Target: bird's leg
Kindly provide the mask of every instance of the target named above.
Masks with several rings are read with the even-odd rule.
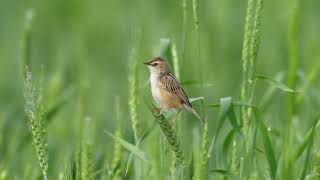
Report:
[[[182,109],[179,109],[172,121],[170,123],[171,126],[175,127],[176,121],[179,114],[181,110]]]

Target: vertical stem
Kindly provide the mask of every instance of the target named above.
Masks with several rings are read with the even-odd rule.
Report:
[[[137,105],[137,63],[135,57],[132,62],[130,64],[131,68],[130,66],[129,84],[129,98],[130,115],[131,119],[132,127],[134,134],[135,141],[137,142],[139,138],[138,133],[138,124]],[[133,51],[135,51],[134,48]],[[137,52],[132,52],[135,53]]]
[[[263,0],[249,0],[248,3],[246,20],[244,36],[242,57],[243,63],[243,82],[241,94],[241,99],[246,102],[252,103],[253,99],[255,82],[255,78],[257,59],[258,54],[259,50],[261,31],[261,19],[263,7]],[[251,133],[250,129],[252,109],[243,107],[241,110],[243,122],[244,122],[244,156],[243,161],[241,164],[241,169],[245,169],[247,168],[242,166],[253,166],[254,158],[249,154],[251,150],[249,146],[250,142],[249,134]],[[242,171],[241,174],[242,178],[247,178],[248,174]],[[252,18],[254,14],[254,19]]]
[[[182,53],[181,51],[182,56],[181,56],[184,61],[185,53],[185,45],[186,37],[187,21],[187,0],[182,0],[182,13],[183,11],[182,18],[182,38],[181,49]]]
[[[254,24],[252,33],[250,49],[249,54],[250,52],[249,72],[248,92],[249,94],[249,103],[252,103],[253,100],[255,80],[256,67],[255,67],[257,63],[257,58],[259,50],[260,42],[261,30],[260,32],[261,26],[261,18],[263,7],[263,0],[257,0],[256,11],[254,20]],[[251,109],[249,109],[248,114],[248,119],[250,119],[251,113]]]
[[[200,179],[207,179],[209,178],[208,173],[208,159],[209,161],[208,154],[209,145],[208,142],[208,123],[206,123],[203,130],[202,140],[201,155],[201,166],[200,175]]]
[[[22,74],[25,80],[27,78],[26,67],[30,68],[31,44],[32,28],[32,24],[34,17],[34,11],[31,9],[27,11],[25,17],[25,21],[23,38],[21,44],[21,52],[20,56],[21,60],[21,66]]]
[[[294,89],[296,85],[296,81],[297,77],[296,76],[298,59],[297,58],[298,54],[297,49],[297,20],[299,8],[297,4],[292,15],[291,20],[289,27],[288,47],[289,47],[288,53],[289,57],[288,77],[288,86]],[[288,118],[290,124],[291,120],[294,113],[294,102],[295,96],[294,92],[289,94],[288,103]]]
[[[199,70],[200,76],[200,81],[201,89],[203,92],[203,67],[203,61],[201,59],[200,46],[200,42],[199,25],[199,9],[198,0],[193,0],[193,14],[195,26],[196,31],[197,55],[198,61],[200,66]],[[204,103],[202,99],[201,104],[201,113],[204,118],[204,107],[203,109]]]
[[[241,100],[243,101],[247,101],[248,99],[248,73],[249,50],[250,46],[250,41],[252,29],[252,24],[251,24],[253,16],[253,9],[255,1],[256,0],[248,0],[247,12],[246,13],[245,25],[243,41],[242,58],[242,63],[243,75],[241,94]],[[248,127],[248,123],[246,107],[242,107],[241,112],[242,118],[244,122],[244,132],[247,132]]]
[[[131,123],[134,134],[135,144],[137,144],[139,140],[140,127],[139,125],[138,116],[138,112],[137,108],[138,104],[138,91],[137,93],[138,85],[138,70],[137,72],[138,64],[138,53],[140,49],[141,31],[142,30],[138,29],[134,32],[133,45],[131,51],[129,62],[129,73],[128,77],[129,89],[129,106]],[[134,161],[135,178],[137,179],[141,179],[142,175],[142,164],[141,160],[135,158]]]
[[[248,99],[248,76],[249,78],[248,65],[249,57],[250,43],[252,32],[252,22],[254,10],[254,6],[255,0],[248,0],[248,2],[245,21],[244,34],[243,40],[242,55],[242,77],[241,100],[247,103]],[[242,107],[241,110],[241,117],[243,122],[244,138],[244,156],[246,155],[247,149],[246,150],[248,135],[249,125],[249,121],[246,107]],[[244,157],[241,157],[240,168],[240,177],[243,178],[245,177],[243,173],[244,165]],[[235,144],[234,150],[235,152],[237,151],[237,147]],[[234,162],[233,162],[233,164],[238,164]]]
[[[297,0],[292,14],[289,26],[288,49],[289,62],[288,65],[288,86],[292,88],[296,88],[297,70],[298,57],[297,46],[297,29],[298,27],[297,20],[299,12],[299,0]],[[282,170],[283,168],[282,178],[286,177],[287,178],[293,179],[292,173],[291,173],[293,169],[293,161],[291,156],[292,152],[292,151],[291,147],[293,143],[292,136],[292,121],[295,111],[295,94],[293,93],[289,93],[288,95],[287,104],[288,110],[287,108],[288,113],[287,118],[287,122],[285,126],[287,130],[285,136],[285,143],[283,143],[284,147],[284,154],[283,161],[285,161],[281,164],[283,165]]]

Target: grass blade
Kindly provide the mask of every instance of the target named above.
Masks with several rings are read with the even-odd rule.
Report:
[[[314,137],[315,134],[314,133],[315,129],[317,126],[320,120],[320,115],[317,115],[312,126],[307,133],[303,141],[298,148],[294,156],[294,159],[297,160],[303,153],[311,142]]]
[[[123,139],[113,135],[113,134],[108,132],[108,131],[105,130],[105,133],[109,135],[111,137],[116,141],[117,141],[125,148],[131,152],[142,160],[150,164],[150,162],[148,158],[146,153],[130,143],[124,140]]]
[[[277,88],[274,86],[269,86],[267,90],[265,92],[259,103],[259,107],[262,113],[263,112],[264,112],[268,106],[272,101],[275,94]],[[281,82],[283,81],[285,77],[285,73],[283,72],[281,72],[277,74],[274,79],[275,79],[275,81]]]
[[[189,98],[189,100],[191,103],[196,101],[203,100],[204,100],[204,97],[198,97],[194,98]]]
[[[211,143],[208,154],[210,155],[213,148],[220,133],[222,127],[225,122],[226,118],[228,118],[230,123],[233,127],[233,129],[234,129],[241,134],[242,134],[240,130],[241,125],[239,125],[239,124],[236,117],[233,106],[232,99],[231,97],[220,98],[220,103],[206,106],[207,107],[220,107],[218,124],[217,127],[216,133]]]
[[[224,158],[225,157],[226,157],[230,146],[232,142],[232,140],[234,137],[236,131],[233,129],[227,134],[227,135],[223,143],[222,150]]]
[[[271,85],[272,86],[276,87],[281,90],[285,92],[292,93],[296,93],[300,91],[296,91],[292,89],[278,81],[277,81],[265,76],[258,75],[254,77],[257,79],[263,80],[265,81]]]
[[[160,50],[159,55],[164,58],[168,60],[169,62],[170,60],[170,39],[168,38],[161,38],[160,41]]]
[[[270,172],[272,179],[274,179],[276,175],[277,167],[277,162],[274,150],[270,139],[268,135],[268,131],[265,125],[261,119],[261,117],[257,109],[254,109],[256,120],[258,124],[262,141],[265,151],[264,151],[270,168]]]
[[[153,123],[153,125],[144,132],[142,136],[137,143],[136,146],[138,149],[138,145],[149,135],[150,135],[150,134],[154,128],[156,124],[157,123]],[[127,162],[125,174],[127,175],[127,173],[128,173],[133,161],[134,155],[132,152],[130,154]]]

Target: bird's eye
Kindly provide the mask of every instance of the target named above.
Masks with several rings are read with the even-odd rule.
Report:
[[[158,64],[158,63],[154,63],[153,66],[159,65]]]

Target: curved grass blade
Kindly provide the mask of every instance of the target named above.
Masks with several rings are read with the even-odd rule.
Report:
[[[277,88],[274,86],[269,86],[267,90],[266,90],[259,103],[259,107],[261,112],[264,112],[270,103],[271,103],[274,96]],[[276,81],[281,82],[283,81],[285,77],[285,73],[283,72],[281,72],[277,74],[274,79]]]
[[[311,149],[313,145],[314,140],[315,130],[313,129],[310,137],[311,137],[308,143],[308,146],[306,150],[307,152],[306,151],[306,156],[303,168],[300,179],[303,180],[305,179],[307,168],[308,170],[308,165],[310,164],[309,159],[310,159]]]
[[[217,139],[220,133],[220,131],[222,127],[225,122],[226,118],[228,118],[230,123],[233,127],[233,129],[234,129],[241,134],[240,127],[237,120],[236,115],[234,110],[232,101],[232,97],[226,97],[220,99],[220,104],[216,104],[207,106],[208,107],[220,107],[219,118],[218,124],[217,126],[217,130],[209,149],[209,153],[207,154],[210,154],[214,145],[215,145]]]
[[[300,157],[301,157],[301,156],[308,146],[312,141],[313,137],[314,139],[315,132],[314,134],[315,128],[319,125],[320,119],[320,115],[317,115],[312,126],[307,133],[303,141],[296,152],[294,156],[295,161],[296,160]]]
[[[271,85],[276,87],[281,90],[285,92],[292,93],[297,93],[301,91],[296,91],[292,89],[280,82],[265,76],[258,75],[254,77],[256,78],[255,79],[265,80],[265,81]]]
[[[241,102],[234,102],[233,104],[234,106],[245,107],[250,107],[252,108],[255,115],[258,126],[260,130],[261,136],[265,151],[265,154],[270,168],[270,172],[273,179],[275,178],[277,167],[277,163],[276,158],[271,142],[270,138],[269,138],[267,129],[261,118],[258,108],[253,105],[249,104],[250,103],[243,102],[239,101]],[[206,107],[217,107],[221,106],[221,104],[213,104]],[[212,144],[211,145],[209,152],[211,152],[214,144],[214,140]],[[228,102],[228,100],[224,100],[227,102]],[[216,135],[215,138],[213,138],[216,139]]]
[[[190,80],[184,80],[186,81],[182,81],[181,84],[181,85],[186,86],[194,86],[201,87],[201,82],[202,81]],[[202,82],[203,83],[202,86],[205,87],[212,87],[213,85],[214,84]]]
[[[223,175],[231,175],[232,173],[226,170],[222,169],[212,169],[211,172],[213,173],[217,173]]]
[[[236,131],[234,130],[236,129],[232,129],[227,135],[223,143],[222,150],[223,156],[226,157],[230,146],[232,142],[232,140],[234,137]]]
[[[260,134],[262,139],[262,142],[264,146],[265,151],[264,151],[270,168],[270,172],[272,179],[274,179],[276,175],[277,167],[277,162],[275,154],[270,138],[269,138],[267,129],[265,125],[261,119],[260,113],[259,113],[258,109],[253,109],[255,114],[255,116],[258,126],[260,130]]]
[[[151,163],[148,158],[146,153],[135,146],[119,137],[115,136],[111,133],[109,133],[109,132],[105,130],[104,132],[114,139],[114,140],[119,142],[122,146],[131,152],[142,160],[148,163],[148,164],[152,164]]]
[[[213,169],[209,172],[221,175],[225,178],[222,179],[227,180],[229,179],[234,180],[240,180],[240,177],[237,176],[231,172],[227,170],[223,169]]]
[[[152,126],[147,129],[143,134],[142,136],[138,141],[136,145],[137,149],[138,147],[138,146],[149,134],[150,136],[150,134],[154,128],[156,124],[156,122],[154,122]],[[131,152],[128,159],[126,168],[125,175],[127,175],[127,173],[128,173],[132,163],[133,162],[134,154]]]
[[[164,58],[165,58],[169,61],[170,61],[169,56],[170,58],[170,45],[171,43],[169,38],[161,38],[160,41],[160,50],[159,55]]]
[[[315,65],[311,66],[313,67],[309,74],[308,75],[306,80],[305,78],[306,83],[305,84],[302,88],[302,91],[305,92],[313,85],[320,73],[320,59],[319,57]],[[302,93],[297,97],[296,102],[297,106],[299,106],[302,102],[306,94],[307,93]]]
[[[311,128],[308,132],[306,137],[304,141],[300,147],[298,149],[298,154],[296,154],[295,159],[299,158],[303,151],[306,150],[306,156],[303,168],[300,179],[303,180],[306,178],[306,174],[308,167],[310,163],[310,161],[309,161],[312,148],[313,144],[314,144],[315,132],[316,129],[319,125],[320,115],[317,115],[315,119],[314,120],[313,126]]]
[[[189,100],[191,103],[199,100],[204,100],[204,97],[197,97],[195,98],[189,98]]]

